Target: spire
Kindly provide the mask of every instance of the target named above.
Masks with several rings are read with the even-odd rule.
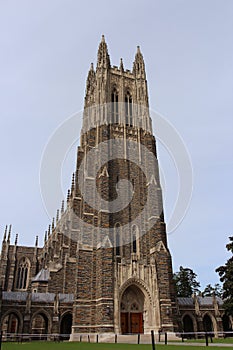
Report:
[[[88,99],[89,94],[90,96],[93,95],[94,88],[95,88],[96,80],[96,76],[93,63],[91,63],[91,65],[90,69],[88,73],[86,84],[86,99]],[[95,96],[91,96],[93,97]]]
[[[123,59],[121,57],[120,59],[120,70],[123,71],[124,71]]]
[[[48,242],[47,241],[47,231],[45,231],[44,239],[44,243]]]
[[[5,243],[6,242],[7,230],[8,226],[6,225],[4,233],[3,242]]]
[[[18,234],[16,234],[15,241],[15,247],[17,245],[18,241]]]
[[[141,78],[145,79],[146,78],[145,69],[145,65],[142,53],[141,54],[140,46],[137,46],[137,53],[136,51],[135,59],[133,65],[133,73],[136,77],[137,78]]]
[[[11,244],[10,243],[11,233],[11,229],[12,225],[10,225],[9,228],[8,236],[7,241],[7,243]]]
[[[107,47],[107,44],[106,44],[104,35],[102,35],[102,37],[101,41],[99,45],[97,59],[97,70],[101,68],[108,69],[106,68],[110,68],[111,64],[110,65],[110,60]]]
[[[38,247],[38,236],[36,236],[35,245],[35,247]]]

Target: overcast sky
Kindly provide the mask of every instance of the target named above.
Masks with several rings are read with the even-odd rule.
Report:
[[[191,158],[194,176],[193,195],[188,212],[180,226],[167,237],[173,260],[174,272],[182,265],[191,268],[197,273],[203,289],[207,283],[215,283],[219,281],[215,268],[224,263],[228,256],[224,248],[229,236],[233,234],[232,212],[233,174],[232,156],[233,142],[233,47],[232,43],[233,29],[233,0],[182,0],[106,1],[44,0],[36,1],[1,0],[0,5],[0,100],[1,122],[0,152],[1,156],[0,189],[0,228],[2,236],[6,224],[13,224],[13,235],[19,233],[19,244],[34,245],[35,235],[39,235],[39,241],[42,246],[44,233],[50,222],[43,205],[40,193],[39,178],[40,163],[43,151],[50,136],[58,126],[72,114],[82,109],[87,73],[91,62],[96,63],[96,54],[101,35],[105,33],[112,64],[117,66],[122,56],[125,68],[131,69],[137,45],[141,47],[145,59],[150,101],[150,108],[157,111],[172,123],[183,139]],[[166,184],[165,215],[168,222],[178,191],[173,163],[163,146],[158,144],[159,161]],[[62,181],[65,196],[71,180],[71,173],[75,168],[76,155],[74,146],[70,151],[64,164]],[[76,129],[78,138],[82,120]]]

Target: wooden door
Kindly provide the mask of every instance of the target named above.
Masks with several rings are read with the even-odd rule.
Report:
[[[143,333],[143,317],[142,313],[131,313],[130,316],[131,332],[132,333]]]
[[[125,312],[123,313],[121,313],[121,332],[122,334],[126,334],[129,333],[128,326],[128,316],[129,314]]]

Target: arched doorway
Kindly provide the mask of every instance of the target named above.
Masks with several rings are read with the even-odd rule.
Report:
[[[47,337],[44,335],[48,334],[48,319],[43,313],[39,313],[35,315],[32,320],[32,334],[36,336],[34,337],[33,338],[33,339],[38,340],[46,339]]]
[[[63,340],[69,340],[72,328],[72,315],[71,313],[67,313],[62,317],[60,325],[60,338]]]
[[[213,324],[211,319],[209,315],[207,314],[206,314],[203,319],[203,323],[204,331],[207,332],[213,332]]]
[[[143,321],[144,301],[145,297],[141,290],[135,285],[131,285],[123,293],[120,307],[121,315],[121,330],[122,334],[135,333],[144,333]]]
[[[183,318],[183,329],[186,334],[185,333],[185,337],[189,338],[193,338],[194,336],[194,327],[192,318],[188,315],[185,315]]]
[[[222,318],[223,331],[226,332],[224,335],[226,337],[230,336],[231,337],[233,336],[232,331],[232,325],[230,319],[228,315],[224,314]]]
[[[8,334],[15,334],[19,333],[19,319],[17,315],[13,312],[8,314],[4,317],[2,324],[2,329],[3,335]]]

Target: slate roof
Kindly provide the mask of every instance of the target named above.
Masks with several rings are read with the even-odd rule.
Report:
[[[194,303],[194,301],[192,297],[178,297],[177,300],[178,300],[178,304],[181,305],[193,305]]]
[[[200,305],[212,305],[213,303],[213,298],[212,296],[204,297],[200,297],[198,296],[197,298]]]
[[[210,306],[208,305],[213,305],[213,297],[211,296],[205,297],[197,296],[197,299],[199,304],[205,306],[203,305]],[[177,300],[179,305],[193,305],[194,303],[194,299],[191,297],[178,297]],[[216,297],[216,299],[219,305],[223,305],[223,301],[220,297]]]
[[[22,301],[26,301],[27,297],[27,292],[9,292],[3,291],[2,294],[2,299],[5,300],[21,302]]]

